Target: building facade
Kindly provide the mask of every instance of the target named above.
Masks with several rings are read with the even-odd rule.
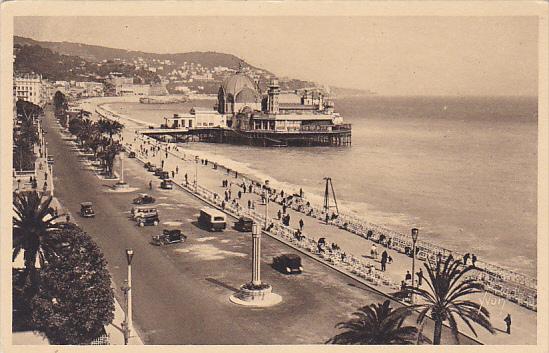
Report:
[[[33,74],[21,74],[15,76],[13,86],[13,93],[16,100],[24,100],[40,106],[46,103],[46,93],[43,87],[43,81],[41,75]]]

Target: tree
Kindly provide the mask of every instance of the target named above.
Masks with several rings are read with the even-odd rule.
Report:
[[[122,145],[117,142],[108,144],[104,149],[99,155],[103,161],[105,166],[105,173],[112,178],[114,170],[113,171],[115,157],[122,151]]]
[[[468,273],[474,270],[473,266],[464,267],[461,262],[448,257],[444,262],[437,261],[436,265],[429,263],[424,264],[428,277],[424,282],[429,289],[407,286],[395,296],[406,297],[415,294],[418,298],[420,303],[411,307],[420,311],[417,321],[422,327],[427,315],[430,314],[435,324],[433,338],[433,344],[440,345],[443,322],[448,321],[452,334],[459,344],[459,331],[456,316],[460,318],[468,326],[476,337],[477,333],[472,324],[476,323],[493,334],[495,332],[489,320],[490,316],[489,310],[477,303],[463,298],[482,291],[483,285],[474,278],[465,278]]]
[[[106,119],[100,119],[97,123],[100,131],[109,135],[109,139],[112,140],[112,136],[121,132],[124,126],[123,124],[117,121],[110,120]]]
[[[395,310],[389,306],[391,301],[387,300],[382,304],[373,304],[359,308],[356,312],[353,313],[354,318],[348,321],[337,323],[336,328],[348,330],[335,336],[326,342],[328,343],[339,344],[363,344],[368,345],[385,344],[412,344],[416,342],[418,338],[418,329],[414,326],[403,326],[404,321],[411,311],[408,307],[403,307]]]
[[[13,262],[22,249],[24,252],[24,258],[25,270],[22,280],[26,280],[29,273],[31,274],[31,283],[36,285],[35,266],[37,255],[42,267],[46,255],[56,253],[55,245],[48,238],[50,230],[58,228],[58,224],[54,223],[59,216],[55,214],[54,210],[51,206],[52,196],[44,198],[39,196],[38,192],[14,193],[13,200],[13,204],[15,215],[13,218]]]
[[[60,248],[59,256],[47,256],[45,265],[41,270],[40,290],[32,302],[33,313],[32,320],[35,329],[43,332],[51,344],[88,344],[103,333],[104,326],[110,324],[114,318],[114,295],[111,285],[111,278],[106,266],[106,261],[101,251],[88,234],[75,225],[66,223],[63,227],[52,232],[51,238]]]

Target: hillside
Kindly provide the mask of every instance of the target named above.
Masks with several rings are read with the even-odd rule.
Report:
[[[212,68],[218,66],[222,66],[230,68],[237,68],[242,61],[247,67],[258,69],[246,63],[241,59],[231,54],[212,52],[194,52],[170,54],[161,54],[149,53],[138,51],[133,51],[79,43],[38,41],[28,38],[18,36],[14,36],[14,45],[37,45],[51,50],[59,54],[73,56],[77,56],[86,60],[98,62],[105,60],[112,60],[116,58],[128,61],[132,61],[140,57],[147,60],[155,59],[158,60],[168,60],[173,61],[175,65],[179,66],[186,62],[200,63],[203,67]]]

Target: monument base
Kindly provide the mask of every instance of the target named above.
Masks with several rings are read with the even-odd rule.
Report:
[[[268,307],[276,305],[282,301],[282,297],[278,294],[272,293],[272,287],[268,284],[255,285],[248,283],[243,285],[238,292],[230,296],[229,300],[233,303],[239,305],[251,307]]]
[[[124,182],[118,182],[116,183],[115,183],[113,187],[117,190],[121,189],[125,189],[129,188],[129,184]]]

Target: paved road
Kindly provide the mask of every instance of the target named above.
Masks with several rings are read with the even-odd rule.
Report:
[[[157,248],[147,243],[151,235],[161,231],[162,227],[139,228],[127,218],[131,200],[137,192],[148,192],[144,189],[151,177],[135,160],[127,160],[125,176],[130,185],[142,188],[131,193],[110,193],[111,182],[101,180],[83,166],[74,152],[69,152],[57,129],[50,109],[47,109],[44,127],[50,132],[47,136],[51,153],[56,156],[54,175],[56,195],[72,214],[74,219],[95,239],[104,252],[114,282],[119,287],[126,275],[125,248],[132,247],[136,253],[133,264],[134,324],[146,344],[292,344],[321,343],[338,332],[334,327],[335,323],[347,319],[349,314],[360,306],[383,301],[385,298],[354,281],[309,259],[304,259],[305,274],[294,277],[284,276],[268,266],[273,255],[294,251],[272,239],[264,236],[262,246],[262,279],[274,286],[274,291],[283,296],[283,304],[267,309],[244,309],[229,303],[228,296],[240,285],[250,280],[250,236],[231,230],[214,234],[199,229],[193,222],[202,203],[183,192],[154,190],[152,194],[156,197],[162,222],[180,227],[189,237],[189,241],[172,247]],[[93,201],[97,215],[95,219],[83,219],[76,216],[81,201]],[[443,342],[453,343],[446,329],[443,336]],[[461,343],[469,344],[474,343],[462,336]],[[430,322],[424,330],[432,333],[432,326]],[[115,287],[116,296],[121,299],[121,291]]]

